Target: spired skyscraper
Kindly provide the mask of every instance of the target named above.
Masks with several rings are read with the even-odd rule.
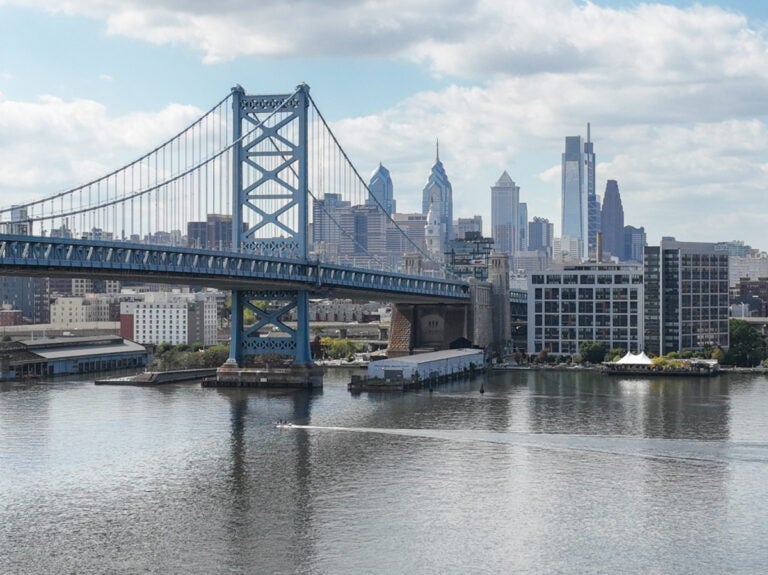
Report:
[[[595,156],[590,136],[590,128],[588,123],[587,130],[587,139],[585,143],[581,136],[566,136],[565,149],[562,158],[561,236],[578,239],[580,243],[580,256],[583,260],[588,258],[590,250],[594,251],[596,247],[597,234],[600,229],[600,201],[595,192]]]
[[[439,158],[439,143],[436,143],[436,159],[431,171],[429,178],[423,189],[422,214],[428,214],[431,208],[437,221],[442,227],[443,236],[441,244],[445,247],[453,237],[453,229],[452,188],[442,163]]]

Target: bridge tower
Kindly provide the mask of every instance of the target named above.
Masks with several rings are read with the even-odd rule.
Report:
[[[309,87],[301,83],[293,94],[273,95],[247,95],[239,85],[232,89],[233,160],[232,171],[232,228],[233,250],[238,252],[306,261],[308,252],[308,129]],[[244,386],[317,387],[322,385],[322,370],[313,365],[310,350],[308,292],[276,287],[269,290],[232,290],[230,357],[217,373],[218,384]],[[295,310],[296,327],[288,326],[283,318]],[[256,320],[253,325],[245,326],[245,311],[250,309]],[[259,330],[270,329],[270,337],[260,337]],[[290,358],[290,365],[285,365],[285,358]],[[270,304],[265,310],[262,301]]]

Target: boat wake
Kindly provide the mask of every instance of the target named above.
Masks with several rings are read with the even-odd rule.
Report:
[[[768,464],[768,442],[743,442],[723,440],[695,440],[592,435],[551,434],[518,432],[497,432],[477,430],[446,430],[399,428],[369,428],[288,424],[282,426],[294,429],[396,435],[450,441],[491,443],[536,449],[592,452],[619,456],[684,460],[726,463],[737,461]]]

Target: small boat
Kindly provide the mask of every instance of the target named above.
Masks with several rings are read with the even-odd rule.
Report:
[[[276,428],[291,428],[295,426],[291,423],[287,422],[279,422],[276,424]]]

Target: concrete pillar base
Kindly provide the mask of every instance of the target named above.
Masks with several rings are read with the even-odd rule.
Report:
[[[311,389],[321,388],[323,383],[323,368],[315,365],[304,366],[300,365],[272,367],[242,368],[230,362],[225,362],[217,371],[216,378],[204,381],[203,387],[231,387],[274,388]]]

